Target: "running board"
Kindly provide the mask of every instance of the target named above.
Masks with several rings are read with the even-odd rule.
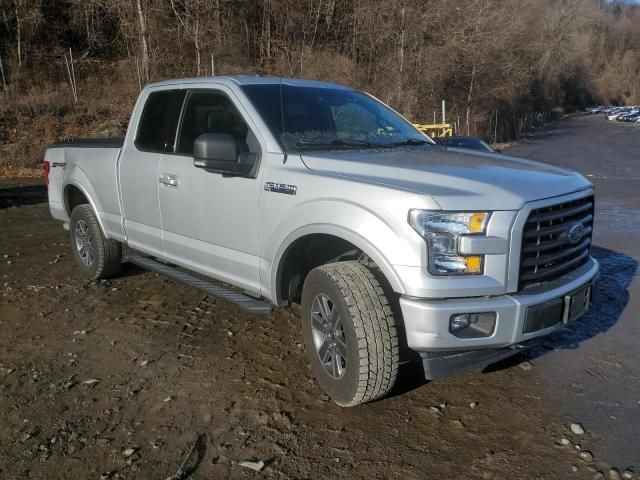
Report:
[[[188,285],[215,297],[220,298],[235,305],[241,309],[251,313],[269,315],[273,310],[273,305],[245,294],[236,292],[201,279],[182,271],[148,257],[140,256],[127,256],[126,261],[148,270],[154,271],[174,280]]]

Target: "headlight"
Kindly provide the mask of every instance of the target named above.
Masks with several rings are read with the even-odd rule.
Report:
[[[422,210],[410,210],[409,215],[409,223],[427,242],[429,250],[429,273],[436,275],[469,274],[481,274],[483,269],[484,256],[461,256],[458,252],[458,240],[461,235],[484,234],[490,213],[486,212],[446,212]]]

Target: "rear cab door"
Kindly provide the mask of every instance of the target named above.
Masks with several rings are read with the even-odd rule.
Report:
[[[186,91],[175,88],[160,87],[143,91],[134,109],[118,168],[119,187],[123,213],[123,223],[127,238],[127,244],[133,248],[160,258],[164,257],[161,216],[160,212],[158,167],[163,154],[173,149],[179,116]]]

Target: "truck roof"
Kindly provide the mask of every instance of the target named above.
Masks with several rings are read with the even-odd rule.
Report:
[[[329,82],[282,77],[270,76],[246,75],[239,75],[235,76],[220,76],[198,77],[171,79],[146,85],[147,87],[170,86],[172,85],[196,83],[200,84],[209,82],[217,84],[237,85],[272,84],[283,84],[304,87],[329,88],[337,88],[341,89],[352,90],[352,88],[347,86]]]

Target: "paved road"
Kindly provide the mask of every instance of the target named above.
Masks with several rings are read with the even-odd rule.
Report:
[[[508,153],[568,167],[583,173],[593,182],[596,191],[595,252],[602,264],[602,278],[595,310],[570,332],[555,337],[559,350],[544,355],[537,361],[536,378],[544,388],[548,407],[555,409],[565,418],[580,420],[592,433],[591,443],[594,453],[614,464],[621,465],[631,460],[640,470],[640,276],[638,265],[640,258],[640,126],[607,121],[600,115],[578,117],[552,124],[530,139],[509,149]]]
[[[535,137],[512,148],[511,152],[575,168],[590,176],[597,188],[596,254],[604,267],[595,310],[572,329],[553,336],[530,365],[518,358],[489,369],[425,384],[416,370],[406,365],[394,395],[381,401],[351,409],[342,409],[322,395],[309,372],[301,343],[296,309],[278,309],[269,318],[246,315],[229,305],[147,272],[128,267],[121,278],[95,283],[84,282],[71,262],[67,233],[49,216],[43,182],[0,182],[0,479],[135,478],[166,478],[174,474],[200,432],[209,438],[197,451],[197,470],[189,479],[232,478],[325,478],[422,480],[426,478],[527,479],[593,478],[595,469],[607,472],[611,466],[640,469],[640,348],[638,261],[640,257],[640,184],[636,166],[640,165],[640,128],[610,123],[598,117],[580,117],[552,124]],[[557,446],[563,435],[595,454],[594,463],[581,462],[574,446]],[[268,463],[260,475],[237,464],[253,458]],[[579,437],[568,432],[568,424],[581,421],[587,432]]]

